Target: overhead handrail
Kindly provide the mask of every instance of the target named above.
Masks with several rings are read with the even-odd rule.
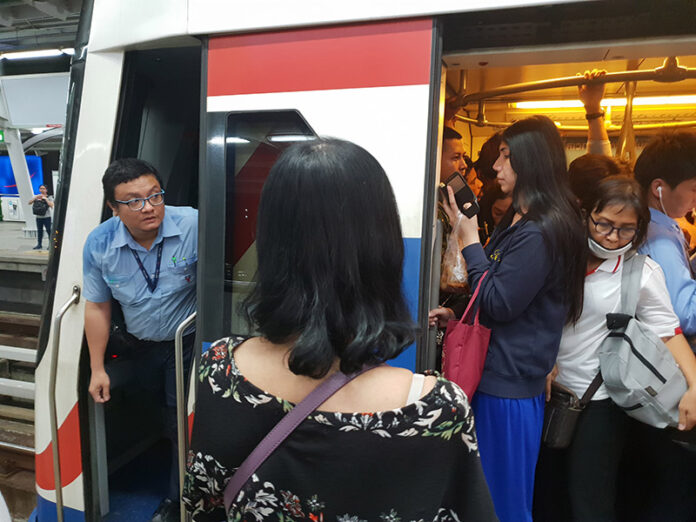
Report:
[[[186,522],[187,518],[187,513],[182,500],[183,495],[186,454],[188,443],[188,431],[186,428],[186,418],[184,380],[183,349],[183,333],[196,319],[196,312],[194,312],[180,323],[176,330],[175,337],[175,361],[176,383],[177,419],[177,429],[179,485],[180,518],[181,522]]]
[[[464,106],[470,103],[479,102],[493,98],[523,92],[575,86],[586,84],[590,85],[612,83],[622,83],[632,81],[654,81],[664,83],[671,83],[689,79],[696,79],[696,68],[689,68],[680,66],[676,57],[669,57],[664,60],[663,65],[652,70],[638,71],[634,70],[610,73],[591,79],[580,76],[566,77],[507,85],[492,89],[460,96],[457,100],[458,105]]]
[[[80,287],[76,284],[72,290],[72,294],[68,301],[64,304],[56,315],[53,322],[53,330],[54,334],[51,352],[51,361],[49,383],[49,407],[53,464],[54,483],[56,495],[57,522],[63,522],[63,501],[59,451],[58,430],[56,399],[56,389],[60,334],[61,326],[63,317],[67,310],[74,304],[78,303],[80,298]]]
[[[675,121],[658,123],[644,124],[633,124],[634,130],[639,131],[666,129],[688,128],[696,126],[696,120],[691,120],[687,121]],[[454,117],[459,121],[481,127],[506,128],[514,122],[503,122],[489,121],[484,118],[482,121],[469,117],[458,114]],[[557,124],[557,128],[561,131],[578,132],[587,132],[589,127],[580,125],[567,125]],[[622,126],[618,125],[609,124],[605,126],[608,133],[619,132],[622,130]]]

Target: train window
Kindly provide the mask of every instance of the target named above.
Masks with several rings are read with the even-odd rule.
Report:
[[[225,138],[226,160],[226,211],[225,268],[224,272],[225,286],[225,305],[226,309],[224,331],[247,335],[251,332],[240,312],[240,305],[253,288],[257,264],[255,241],[257,212],[262,188],[271,168],[283,150],[294,143],[316,138],[315,133],[298,111],[291,110],[247,113],[232,113],[227,117]]]

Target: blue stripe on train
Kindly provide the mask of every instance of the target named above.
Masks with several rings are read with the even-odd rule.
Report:
[[[405,256],[403,274],[403,291],[407,301],[412,317],[417,321],[420,268],[421,238],[404,238]],[[390,362],[391,365],[406,368],[415,372],[416,362],[416,345],[413,343],[397,357]]]
[[[417,320],[419,286],[420,266],[421,238],[404,238],[405,255],[403,275],[403,289],[412,317]],[[415,372],[416,362],[416,347],[415,343],[408,347],[397,357],[390,362],[391,365],[406,368]],[[202,342],[202,351],[203,353],[209,349],[212,342]]]
[[[30,517],[29,521],[36,522],[51,522],[57,520],[57,512],[55,503],[45,499],[39,495],[37,495],[37,507]],[[85,522],[85,512],[67,507],[63,507],[63,518],[64,522]]]

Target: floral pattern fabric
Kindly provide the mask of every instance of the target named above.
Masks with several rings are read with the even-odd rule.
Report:
[[[233,350],[247,338],[231,337],[217,342],[203,355],[199,369],[199,385],[192,441],[185,480],[184,502],[196,521],[327,521],[452,522],[462,520],[497,521],[480,465],[472,412],[466,397],[459,387],[440,376],[433,390],[417,401],[398,409],[371,413],[340,413],[317,411],[310,415],[260,467],[239,493],[229,512],[224,513],[223,496],[225,485],[235,470],[266,434],[294,405],[286,400],[260,390],[241,375],[234,361]]]

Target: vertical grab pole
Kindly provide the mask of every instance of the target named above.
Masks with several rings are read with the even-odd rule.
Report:
[[[429,310],[439,307],[439,297],[441,273],[442,244],[443,238],[443,228],[442,223],[439,219],[435,219],[435,234],[433,246],[432,261],[433,265],[431,273]],[[437,355],[437,346],[438,326],[433,327],[429,327],[427,333],[427,349],[424,369],[436,369]]]
[[[62,319],[67,310],[74,304],[78,303],[80,298],[80,287],[75,285],[72,290],[72,294],[70,298],[61,308],[54,318],[53,327],[54,336],[51,351],[51,360],[49,382],[49,406],[52,450],[54,483],[56,498],[57,522],[63,522],[63,503],[59,448],[57,410],[56,403],[56,389],[60,334]]]
[[[187,518],[187,513],[184,506],[182,497],[184,485],[184,479],[187,445],[186,412],[184,382],[183,353],[183,332],[196,320],[196,312],[194,312],[183,321],[177,328],[175,336],[175,361],[176,383],[177,419],[177,433],[179,484],[180,517],[181,522],[186,522]]]

